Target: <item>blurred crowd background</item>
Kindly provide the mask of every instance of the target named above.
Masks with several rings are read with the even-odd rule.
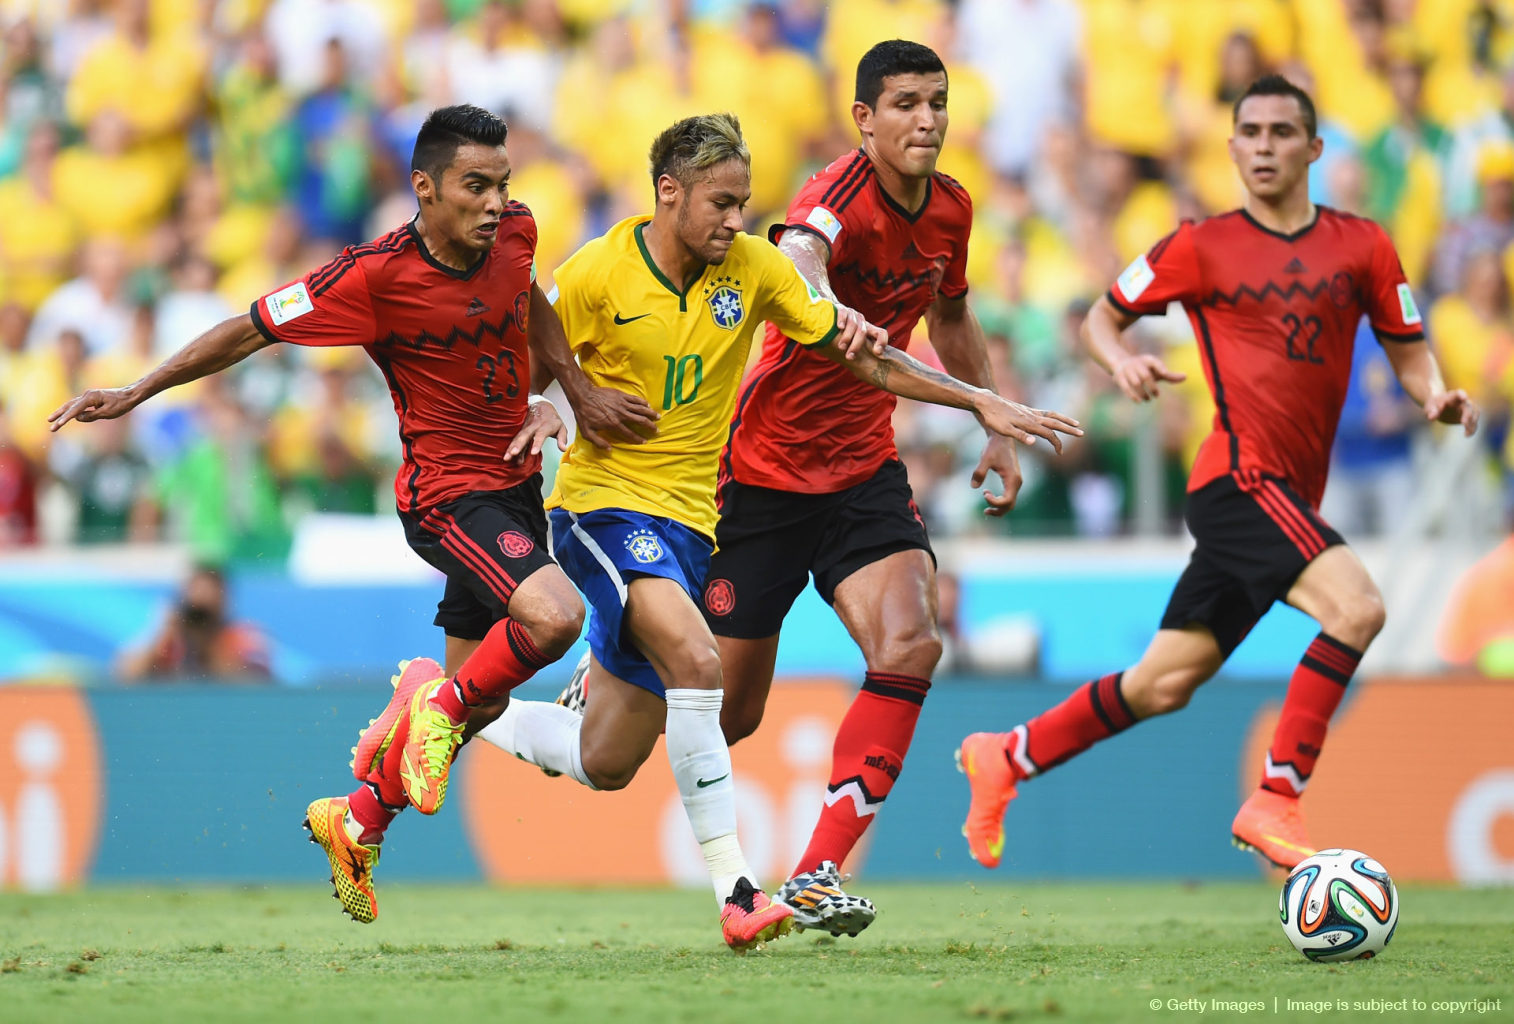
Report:
[[[724,108],[740,115],[753,156],[752,230],[773,222],[804,178],[858,142],[850,117],[855,61],[873,42],[899,36],[932,44],[949,63],[951,124],[941,168],[961,180],[977,202],[969,275],[1001,387],[1028,402],[1077,414],[1090,432],[1058,459],[1027,452],[1021,506],[1008,520],[985,520],[969,477],[980,437],[971,419],[902,403],[896,426],[920,505],[936,535],[1176,533],[1185,469],[1212,415],[1184,318],[1143,322],[1141,339],[1191,378],[1152,408],[1134,408],[1077,349],[1081,314],[1127,262],[1184,219],[1235,207],[1242,196],[1226,151],[1232,100],[1261,72],[1278,69],[1316,95],[1326,150],[1311,179],[1316,201],[1380,220],[1395,239],[1449,381],[1472,392],[1489,412],[1476,467],[1506,511],[1514,459],[1506,425],[1514,384],[1514,0],[446,0],[0,0],[0,546],[176,540],[212,565],[281,561],[301,517],[313,511],[389,515],[398,444],[387,390],[360,350],[271,347],[228,374],[160,396],[123,420],[48,432],[47,413],[86,387],[126,384],[201,331],[352,244],[391,229],[413,215],[408,156],[419,122],[436,105],[476,102],[509,120],[513,194],[536,213],[542,278],[580,244],[651,201],[645,154],[656,131],[686,114]],[[1433,442],[1368,331],[1361,334],[1326,512],[1349,537],[1385,532],[1414,496],[1416,463]]]

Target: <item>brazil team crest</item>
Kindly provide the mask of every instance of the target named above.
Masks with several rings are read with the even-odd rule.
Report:
[[[652,531],[645,529],[637,529],[629,534],[625,540],[625,546],[632,556],[639,562],[643,564],[649,564],[660,560],[664,554],[664,550],[658,538]]]
[[[726,330],[733,330],[744,320],[745,312],[740,290],[725,283],[711,291],[706,300],[711,311],[712,318],[717,326]]]

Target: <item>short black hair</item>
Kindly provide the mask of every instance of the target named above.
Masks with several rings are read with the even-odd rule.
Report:
[[[938,54],[928,46],[908,40],[896,39],[881,42],[873,46],[859,61],[856,74],[855,100],[873,108],[882,92],[884,79],[893,75],[946,73],[945,66]]]
[[[419,131],[413,148],[411,169],[423,171],[438,182],[460,146],[473,143],[494,147],[504,144],[507,136],[507,124],[493,113],[470,103],[437,108],[429,114]]]
[[[1317,115],[1313,101],[1307,92],[1281,75],[1273,73],[1262,76],[1252,83],[1234,103],[1232,124],[1238,123],[1241,105],[1249,98],[1256,96],[1291,96],[1296,100],[1300,108],[1307,136],[1312,140],[1317,134]]]

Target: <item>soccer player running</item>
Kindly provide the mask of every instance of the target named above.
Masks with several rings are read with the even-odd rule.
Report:
[[[348,248],[330,263],[252,303],[250,311],[211,328],[131,386],[85,392],[50,415],[54,431],[73,418],[84,422],[118,417],[165,389],[217,373],[276,341],[309,346],[362,345],[390,385],[404,457],[394,483],[398,509],[410,546],[448,578],[435,620],[446,632],[446,672],[429,658],[404,664],[390,707],[361,737],[352,769],[362,784],[348,796],[317,799],[307,809],[307,826],[328,855],[343,910],[362,923],[378,915],[373,876],[385,828],[408,801],[433,814],[444,800],[447,768],[471,713],[487,720],[508,691],[563,654],[579,635],[584,607],[573,586],[549,556],[539,471],[541,447],[550,436],[566,442],[566,431],[551,403],[528,396],[531,357],[546,336],[563,345],[560,324],[535,279],[533,259],[537,230],[528,208],[508,198],[507,125],[488,111],[467,105],[435,109],[420,129],[413,152],[411,180],[420,208],[413,221],[368,243]],[[653,420],[650,408],[632,396],[594,394],[580,413],[590,428]],[[406,751],[393,737],[420,732],[411,720],[430,726],[422,749]]]
[[[762,357],[743,386],[722,463],[717,547],[702,595],[705,615],[717,638],[726,681],[725,734],[734,743],[757,729],[771,688],[781,624],[810,575],[860,648],[867,667],[862,687],[838,730],[825,802],[809,845],[778,896],[794,909],[799,926],[855,935],[875,918],[873,904],[842,892],[841,866],[896,782],[939,656],[934,558],[892,438],[894,394],[918,397],[894,385],[907,364],[980,413],[997,402],[981,329],[966,300],[965,266],[972,214],[971,198],[957,182],[935,170],[947,127],[947,74],[938,54],[921,44],[895,39],[875,45],[858,63],[852,116],[862,138],[861,148],[835,161],[805,185],[772,235],[812,287],[886,329],[891,345],[861,377],[808,350],[776,323],[767,330]],[[985,492],[991,516],[1012,508],[1020,481],[1015,443],[1045,437],[1060,451],[1057,432],[1082,434],[1069,418],[1009,403],[1019,414],[1018,430],[991,432],[972,485],[993,471],[1003,480],[1004,493]],[[902,352],[922,315],[947,374],[920,369]]]
[[[578,251],[557,271],[554,304],[573,350],[543,351],[543,364],[573,397],[597,385],[646,396],[659,415],[655,437],[603,451],[580,437],[566,453],[549,500],[555,556],[592,605],[588,678],[593,697],[582,714],[556,703],[515,701],[479,736],[518,757],[599,790],[627,786],[663,731],[676,785],[712,876],[726,942],[739,951],[787,932],[793,922],[790,907],[767,899],[739,846],[730,754],[721,726],[722,670],[719,651],[697,604],[715,537],[717,466],[752,337],[762,320],[777,324],[797,345],[870,378],[891,367],[890,387],[918,398],[978,410],[989,429],[1021,435],[1027,415],[1012,403],[958,384],[885,347],[884,333],[857,314],[820,297],[770,241],[742,233],[742,209],[751,193],[748,151],[732,115],[716,114],[683,119],[658,136],[649,154],[656,201],[653,215],[629,218]]]
[[[1420,403],[1427,419],[1476,429],[1479,411],[1463,390],[1447,390],[1422,331],[1421,318],[1392,243],[1376,223],[1310,203],[1307,169],[1322,153],[1311,97],[1278,75],[1253,83],[1235,104],[1230,152],[1248,194],[1242,209],[1180,227],[1129,266],[1090,311],[1082,332],[1091,353],[1133,402],[1153,399],[1162,383],[1183,380],[1156,356],[1137,352],[1121,335],[1141,315],[1159,314],[1180,301],[1193,325],[1217,414],[1189,480],[1186,520],[1197,545],[1148,648],[1134,666],[1089,682],[1063,702],[1006,733],[976,733],[965,738],[957,754],[971,786],[971,802],[964,830],[972,857],[990,869],[1000,862],[1004,845],[1003,815],[1019,784],[1150,716],[1177,711],[1214,674],[1274,601],[1282,600],[1315,619],[1321,627],[1292,676],[1257,788],[1243,804],[1232,825],[1234,842],[1287,869],[1315,852],[1297,806],[1320,754],[1328,723],[1367,647],[1385,624],[1382,596],[1356,556],[1319,513],[1331,447],[1349,380],[1355,329],[1365,314],[1406,392]]]

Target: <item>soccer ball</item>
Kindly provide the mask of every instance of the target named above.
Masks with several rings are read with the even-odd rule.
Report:
[[[1381,864],[1359,851],[1342,849],[1323,850],[1299,863],[1284,881],[1279,903],[1281,926],[1296,949],[1312,961],[1331,962],[1370,958],[1381,952],[1394,935],[1399,911],[1396,887]]]

